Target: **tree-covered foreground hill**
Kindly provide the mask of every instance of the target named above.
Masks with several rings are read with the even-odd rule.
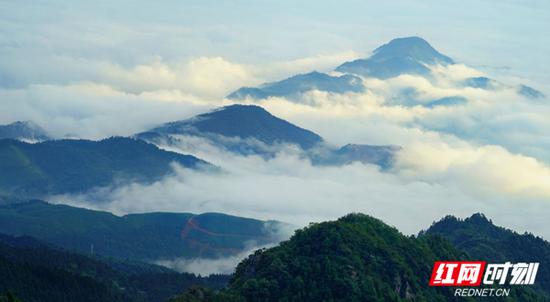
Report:
[[[435,223],[425,232],[421,232],[420,236],[435,235],[441,236],[448,240],[459,249],[465,251],[471,259],[482,259],[493,262],[502,263],[507,261],[514,262],[540,262],[535,285],[536,288],[550,295],[550,243],[529,233],[521,234],[505,228],[494,225],[489,219],[482,214],[475,214],[470,217],[462,220],[452,216],[448,216]]]
[[[203,288],[193,288],[180,297],[174,298],[171,302],[210,301],[299,301],[303,302],[310,301],[475,301],[476,298],[454,297],[454,288],[438,287],[429,287],[428,283],[434,263],[438,260],[465,260],[472,259],[470,255],[439,235],[405,236],[395,229],[374,218],[360,214],[350,214],[336,221],[313,224],[302,230],[297,231],[293,237],[276,247],[258,251],[239,264],[228,287],[218,292]],[[513,287],[509,298],[501,298],[478,297],[483,301],[545,301],[549,298],[543,292],[527,287]]]
[[[546,264],[549,251],[549,243],[529,234],[521,235],[494,225],[482,215],[477,214],[464,220],[448,216],[417,236],[406,236],[379,220],[363,214],[350,214],[336,221],[316,223],[296,232],[290,239],[273,248],[258,250],[241,262],[228,283],[228,277],[218,276],[203,278],[188,274],[179,274],[158,266],[80,255],[53,247],[27,237],[0,236],[0,301],[69,301],[141,301],[202,302],[321,301],[549,301]],[[542,262],[535,286],[511,286],[510,297],[454,297],[454,288],[428,286],[433,265],[436,260],[484,260],[491,263],[510,262]]]
[[[189,287],[196,285],[200,285],[218,288],[224,285],[227,281],[227,276],[215,275],[206,278],[202,278],[191,274],[179,273],[157,266],[133,262],[124,262],[112,259],[85,256],[66,251],[40,242],[30,237],[14,237],[0,234],[0,302],[16,301],[33,302],[52,302],[69,301],[73,302],[126,301],[132,302],[163,301]]]

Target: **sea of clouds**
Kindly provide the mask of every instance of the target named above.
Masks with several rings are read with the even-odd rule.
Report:
[[[172,174],[155,183],[100,188],[89,194],[54,196],[52,201],[108,210],[118,214],[153,211],[218,212],[264,219],[276,219],[304,227],[310,222],[334,219],[351,212],[363,212],[379,218],[408,234],[414,234],[448,213],[463,217],[482,211],[495,222],[520,232],[529,231],[549,239],[550,192],[550,103],[548,98],[533,100],[517,95],[517,84],[528,84],[550,96],[550,86],[542,77],[516,76],[509,70],[455,64],[448,66],[432,66],[432,78],[407,75],[385,80],[365,78],[365,93],[334,94],[318,91],[309,92],[296,99],[275,98],[241,101],[260,105],[275,115],[319,134],[330,144],[388,144],[402,146],[392,170],[381,171],[377,166],[357,163],[339,167],[315,166],[294,146],[282,147],[274,158],[236,155],[198,138],[187,138],[182,144],[160,147],[202,158],[222,168],[222,172],[200,171],[174,166]],[[16,11],[7,3],[1,3],[11,14],[0,22],[0,124],[26,119],[34,121],[58,139],[65,136],[95,139],[118,135],[128,136],[169,121],[180,120],[235,102],[224,97],[241,86],[252,86],[315,70],[329,72],[342,62],[365,56],[364,49],[349,48],[349,42],[325,52],[313,47],[299,50],[308,55],[288,59],[274,58],[265,51],[254,52],[227,40],[244,41],[249,37],[214,26],[178,25],[174,15],[166,20],[148,20],[138,22],[127,14],[104,13],[99,21],[86,15],[81,7],[72,7],[57,1],[26,4],[27,10]],[[473,76],[487,76],[504,84],[497,89],[485,90],[462,86],[460,81]],[[436,99],[457,96],[467,98],[466,104],[428,108],[422,105]],[[205,270],[205,262],[163,259],[167,265],[193,271]],[[224,51],[234,54],[242,50],[268,59],[242,62],[224,57]],[[226,272],[235,260],[209,266],[208,272]],[[325,34],[317,41],[341,42],[336,33]],[[498,53],[502,62],[508,54],[515,63],[521,59],[511,53]],[[284,51],[290,44],[277,44],[274,49]],[[41,4],[45,10],[57,12],[49,16],[41,13]],[[74,26],[65,26],[56,20],[64,20]],[[33,22],[26,22],[29,15],[34,16]],[[109,4],[98,5],[109,11]],[[437,48],[437,41],[429,41]]]

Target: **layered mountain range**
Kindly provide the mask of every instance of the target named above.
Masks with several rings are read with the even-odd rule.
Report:
[[[243,87],[226,96],[230,99],[264,99],[272,97],[284,97],[293,102],[301,102],[301,95],[314,90],[335,94],[366,92],[370,88],[365,85],[365,79],[370,78],[385,80],[404,75],[410,75],[419,76],[431,81],[433,80],[432,70],[433,66],[447,66],[457,64],[453,59],[439,52],[425,40],[419,37],[406,37],[394,39],[374,50],[371,56],[344,63],[335,68],[333,73],[328,74],[315,71],[304,74],[296,75],[280,81],[265,83],[258,87]],[[511,86],[486,77],[474,77],[461,80],[454,85],[479,89],[492,90],[504,88]],[[460,103],[441,100],[432,100],[424,104],[409,96],[399,103],[405,105],[425,105],[432,108],[438,106],[454,106]],[[546,97],[543,93],[524,84],[513,87],[519,95],[529,99],[538,99]],[[450,95],[445,98],[460,98],[460,95]]]
[[[202,160],[189,155],[175,154],[138,141],[140,140],[164,147],[177,147],[188,154],[194,154],[204,142],[219,149],[241,155],[257,155],[267,158],[273,157],[285,147],[294,146],[315,165],[342,165],[358,162],[375,164],[384,169],[390,169],[399,146],[381,146],[371,145],[366,142],[354,142],[342,147],[333,146],[317,134],[274,116],[261,107],[250,105],[231,105],[187,119],[166,123],[135,135],[138,140],[123,138],[113,138],[100,141],[74,140],[62,140],[52,141],[46,131],[31,122],[18,122],[0,127],[0,167],[9,172],[0,176],[0,199],[7,195],[15,195],[32,198],[42,198],[48,195],[82,192],[116,183],[153,182],[171,173],[170,165],[175,162],[185,167],[195,169],[207,166],[208,157]],[[298,100],[299,95],[315,89],[332,93],[359,93],[365,91],[364,79],[371,77],[385,79],[405,74],[415,75],[430,78],[430,66],[455,64],[454,60],[438,51],[421,37],[397,38],[376,49],[370,57],[344,63],[335,69],[341,75],[330,75],[317,72],[294,76],[282,81],[265,84],[260,87],[236,91],[229,97],[238,99],[247,97],[260,98],[275,96]],[[445,106],[458,106],[470,102],[467,98],[457,95],[419,102],[415,89],[404,89],[397,100],[387,100],[399,105],[410,106],[420,105],[430,108]],[[507,86],[486,76],[462,79],[457,85],[474,89],[494,90]],[[545,97],[540,91],[525,85],[516,87],[519,94],[532,99]]]
[[[326,165],[340,165],[358,162],[375,164],[388,169],[391,165],[394,154],[400,149],[396,146],[381,146],[362,144],[349,144],[340,148],[332,146],[314,132],[307,130],[274,116],[261,107],[253,105],[230,105],[189,119],[167,123],[145,132],[139,133],[135,137],[158,145],[187,147],[190,153],[195,147],[192,138],[199,138],[208,143],[221,149],[241,155],[259,155],[266,158],[273,157],[284,148],[290,145],[299,148],[305,157],[309,158],[313,164]]]
[[[114,137],[96,141],[80,139],[49,140],[33,143],[26,142],[28,138],[14,139],[0,139],[0,168],[3,172],[0,176],[0,196],[11,196],[27,198],[45,198],[49,195],[83,193],[103,187],[136,183],[152,183],[172,174],[174,164],[187,168],[214,171],[218,168],[195,156],[167,151],[156,146],[166,147],[175,146],[185,153],[193,153],[205,142],[225,151],[241,155],[258,155],[269,159],[288,146],[295,147],[315,165],[342,165],[359,162],[379,165],[383,169],[391,167],[393,157],[400,147],[359,144],[349,144],[340,148],[330,145],[322,137],[311,131],[274,116],[261,107],[253,105],[231,105],[184,120],[167,123],[129,138],[121,137]]]
[[[341,76],[333,76],[315,71],[309,73],[296,75],[284,80],[278,82],[268,83],[256,88],[248,87],[243,87],[227,96],[228,98],[235,99],[241,99],[249,97],[257,99],[261,99],[271,97],[288,97],[290,98],[297,97],[301,94],[313,90],[317,90],[335,93],[358,92],[363,92],[365,89],[361,78],[350,74],[346,74]]]
[[[113,137],[96,141],[83,139],[55,139],[33,122],[17,122],[0,127],[0,301],[15,301],[17,295],[25,301],[163,301],[187,289],[192,288],[174,301],[457,301],[451,289],[427,287],[434,260],[483,260],[491,262],[541,262],[535,287],[512,287],[511,301],[549,301],[550,294],[550,243],[531,234],[520,234],[495,225],[481,213],[463,220],[452,216],[447,216],[416,236],[406,236],[379,220],[363,214],[351,214],[334,221],[313,224],[296,232],[290,239],[279,244],[282,238],[278,231],[293,227],[281,222],[260,220],[215,213],[144,213],[119,216],[106,212],[46,202],[53,196],[72,196],[136,184],[152,184],[173,175],[176,167],[208,173],[223,173],[224,167],[211,164],[203,151],[212,147],[238,156],[257,156],[270,160],[288,149],[314,165],[337,166],[360,163],[377,165],[382,171],[390,170],[401,147],[388,145],[370,145],[366,142],[351,142],[343,146],[335,146],[316,133],[273,115],[260,106],[234,104],[189,118],[165,123],[129,137]],[[418,37],[395,39],[374,50],[371,56],[343,63],[329,74],[314,71],[256,87],[243,87],[230,94],[229,99],[251,99],[284,98],[299,103],[303,95],[313,91],[321,91],[330,94],[357,94],[369,91],[369,80],[384,81],[406,75],[434,81],[433,66],[448,67],[457,63]],[[251,247],[275,246],[258,250],[240,263],[232,277],[220,276],[205,278],[175,272],[149,263],[162,259],[211,260],[240,255]],[[545,98],[544,93],[526,85],[508,85],[487,76],[463,78],[452,84],[458,87],[483,90],[515,89],[517,95],[531,100]],[[389,100],[389,105],[435,107],[466,105],[470,100],[460,95],[451,95],[420,102],[414,89],[399,91],[399,100]]]
[[[375,49],[370,57],[365,59],[360,59],[353,61],[344,63],[336,68],[335,71],[383,79],[391,78],[404,74],[414,74],[428,76],[430,73],[429,65],[435,65],[439,64],[443,65],[454,64],[452,59],[442,54],[435,49],[426,41],[419,37],[409,37],[405,38],[397,38]]]

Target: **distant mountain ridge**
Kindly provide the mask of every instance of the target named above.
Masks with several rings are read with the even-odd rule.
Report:
[[[394,39],[387,43],[375,49],[372,56],[366,59],[360,59],[342,64],[336,68],[336,71],[370,77],[385,79],[397,76],[401,74],[417,74],[427,76],[430,72],[429,68],[425,65],[443,64],[441,65],[455,64],[452,59],[440,53],[435,49],[426,41],[419,37],[408,37]]]
[[[295,97],[301,94],[312,90],[316,90],[334,93],[359,92],[363,92],[365,89],[361,78],[348,74],[340,76],[331,76],[327,74],[315,71],[305,74],[299,74],[278,82],[266,83],[257,88],[247,87],[241,88],[227,96],[229,99],[244,99],[249,98],[262,99],[270,97]]]
[[[186,140],[185,136],[199,137],[208,141],[214,145],[231,152],[243,155],[259,155],[269,158],[279,152],[282,145],[294,145],[299,147],[314,164],[325,165],[344,165],[355,161],[365,163],[376,164],[386,168],[392,164],[393,156],[400,148],[393,146],[380,146],[355,144],[339,148],[330,147],[322,137],[311,131],[304,129],[289,122],[274,116],[260,106],[236,104],[219,108],[211,112],[199,115],[189,119],[168,123],[136,135],[134,137],[159,145],[168,145],[177,144]]]
[[[346,165],[354,162],[369,163],[376,164],[383,168],[388,168],[392,166],[395,153],[401,150],[401,147],[389,145],[372,145],[348,144],[331,153],[329,156],[321,159],[321,164]]]
[[[329,146],[322,137],[313,132],[274,116],[261,107],[253,105],[230,105],[186,120],[171,122],[138,134],[131,138],[114,137],[97,141],[78,139],[49,140],[41,142],[32,143],[11,139],[0,139],[0,203],[9,198],[44,198],[50,195],[85,193],[98,188],[133,183],[151,183],[173,173],[173,164],[178,164],[186,168],[216,170],[214,166],[194,156],[167,151],[157,146],[174,144],[188,136],[203,139],[223,150],[242,155],[257,155],[267,158],[272,157],[289,145],[294,145],[316,165],[345,165],[355,161],[379,165],[384,168],[390,166],[397,148],[381,146],[357,145],[353,152],[347,148],[340,148]]]
[[[317,90],[332,93],[353,93],[364,92],[366,88],[361,77],[373,77],[381,79],[386,79],[398,76],[402,74],[412,74],[426,76],[430,74],[429,65],[441,64],[443,65],[454,64],[453,60],[449,57],[440,53],[421,37],[408,37],[394,39],[374,50],[372,56],[343,63],[334,70],[343,75],[333,76],[315,71],[309,73],[296,75],[277,82],[266,83],[258,87],[243,87],[226,96],[231,99],[244,99],[248,98],[261,99],[272,97],[285,97],[293,101],[302,94],[312,90]]]
[[[501,84],[496,81],[486,77],[471,77],[464,80],[463,79],[462,85],[466,87],[479,88],[488,90],[496,88],[496,86],[500,85]]]
[[[254,139],[262,143],[270,145],[281,143],[297,145],[304,149],[309,149],[322,142],[322,138],[313,132],[306,130],[274,116],[261,107],[252,105],[230,105],[207,113],[201,114],[190,119],[167,123],[161,126],[136,135],[139,138],[152,139],[173,134],[185,135],[186,134],[207,137],[214,139],[219,135],[223,137],[245,139]]]
[[[171,164],[176,163],[188,168],[197,169],[202,167],[207,168],[209,164],[193,156],[179,154],[162,150],[155,146],[140,140],[128,138],[116,137],[99,141],[79,140],[64,140],[48,141],[32,144],[10,139],[0,139],[0,195],[9,195],[20,196],[28,198],[39,197],[50,194],[79,193],[98,187],[112,185],[115,181],[146,182],[155,181],[172,172]]]
[[[82,253],[89,253],[93,244],[94,253],[105,256],[149,262],[163,259],[204,257],[209,258],[226,257],[240,253],[249,248],[254,241],[258,246],[276,243],[280,240],[278,228],[289,228],[286,224],[274,221],[263,221],[216,213],[193,214],[189,213],[155,213],[131,214],[120,217],[107,212],[90,210],[66,205],[56,205],[37,200],[0,205],[0,229],[2,233],[13,235],[27,235],[64,248]]]
[[[314,71],[309,73],[292,76],[283,80],[264,84],[257,87],[242,87],[229,94],[227,98],[236,100],[243,99],[266,99],[272,97],[283,97],[292,102],[303,102],[302,95],[313,90],[317,90],[335,94],[356,93],[364,92],[368,90],[366,78],[373,78],[385,80],[402,75],[411,75],[420,76],[429,80],[433,80],[432,67],[436,65],[448,66],[457,63],[448,56],[441,53],[421,37],[413,36],[393,39],[387,43],[376,48],[369,57],[358,59],[344,63],[335,68],[336,75],[331,75]],[[518,95],[531,100],[537,100],[545,98],[545,94],[532,87],[523,84],[517,85],[506,85],[485,76],[478,76],[455,81],[457,86],[488,90],[507,88],[515,89]],[[468,100],[463,96],[457,95],[444,97],[442,102],[436,102],[426,105],[427,109],[443,106],[453,106],[465,104]],[[424,105],[423,103],[413,99],[404,98],[400,103],[409,106]]]
[[[517,93],[527,98],[532,99],[541,99],[546,97],[544,93],[541,92],[536,89],[526,85],[521,84],[518,88]]]
[[[546,97],[543,93],[532,87],[522,84],[515,86],[506,85],[495,80],[485,77],[472,77],[466,79],[462,81],[462,85],[465,87],[477,88],[487,90],[495,90],[501,88],[515,88],[518,95],[522,96],[528,99],[534,100],[541,99]]]
[[[28,121],[18,121],[13,123],[5,125],[0,125],[0,139],[14,139],[29,142],[37,142],[44,141],[52,139],[47,132],[39,126],[32,122]]]

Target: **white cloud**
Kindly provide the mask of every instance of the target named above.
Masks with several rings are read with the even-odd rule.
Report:
[[[116,135],[130,135],[167,121],[187,118],[213,107],[191,96],[183,94],[177,91],[161,91],[133,94],[120,91],[109,86],[91,83],[80,83],[65,86],[51,85],[32,85],[25,89],[0,89],[0,123],[7,123],[19,120],[30,120],[45,128],[48,132],[57,137],[62,137],[67,134],[74,134],[81,137],[95,139]]]
[[[249,248],[245,248],[242,252],[231,256],[220,258],[211,259],[207,258],[190,258],[161,259],[154,262],[155,264],[167,267],[176,271],[181,272],[193,273],[197,275],[204,276],[215,274],[230,274],[234,272],[237,265],[243,260],[256,250],[264,248],[272,247],[272,245],[258,246],[253,243],[249,243]]]
[[[544,162],[550,162],[549,140],[546,134],[550,129],[550,124],[546,117],[550,112],[550,107],[547,99],[534,102],[519,95],[516,91],[516,86],[505,84],[494,90],[463,87],[459,82],[465,77],[478,75],[474,69],[460,65],[456,67],[436,67],[436,76],[432,80],[417,76],[405,75],[383,81],[375,79],[365,79],[368,91],[364,93],[352,93],[340,95],[316,91],[308,92],[298,101],[289,102],[280,98],[273,98],[258,102],[274,113],[307,128],[312,129],[333,143],[344,144],[349,142],[360,143],[403,145],[407,143],[409,135],[400,133],[414,131],[415,128],[446,134],[480,145],[499,145],[511,152],[534,157]],[[456,106],[443,106],[432,108],[424,108],[422,104],[446,97],[464,97],[467,103]]]
[[[437,81],[441,84],[453,85],[455,82],[464,80],[468,78],[477,77],[484,77],[488,75],[483,72],[463,64],[451,64],[449,65],[436,65],[430,66],[431,72]]]
[[[208,173],[175,167],[175,175],[149,185],[134,184],[122,187],[103,189],[92,195],[62,196],[52,197],[58,202],[69,203],[110,210],[116,213],[145,212],[154,210],[203,212],[222,211],[231,214],[264,219],[276,219],[302,226],[312,221],[320,221],[337,218],[351,212],[364,212],[380,218],[407,233],[414,233],[427,226],[433,221],[449,213],[464,216],[477,212],[484,212],[497,222],[520,231],[527,230],[548,237],[545,214],[549,214],[550,186],[550,168],[534,159],[511,154],[502,148],[494,146],[477,147],[456,139],[447,139],[437,134],[418,131],[408,133],[416,136],[404,148],[394,169],[388,173],[381,172],[376,166],[357,164],[340,167],[324,167],[314,166],[293,149],[284,149],[274,158],[266,160],[256,156],[244,157],[222,151],[204,141],[193,143],[190,150],[186,144],[171,149],[194,154],[223,167],[224,173]],[[514,218],[513,223],[506,221],[510,217]],[[517,216],[518,211],[523,215]]]
[[[220,57],[198,57],[185,62],[164,63],[160,57],[148,64],[141,64],[125,70],[122,66],[109,64],[102,71],[102,80],[124,91],[133,92],[153,91],[165,89],[176,90],[206,99],[221,98],[233,90],[248,83],[258,84],[254,74],[250,67],[230,62]]]
[[[242,86],[254,86],[273,79],[296,72],[308,72],[312,69],[321,69],[332,68],[336,62],[355,56],[352,51],[334,54],[325,54],[289,61],[274,62],[259,66],[246,65],[228,61],[221,57],[201,57],[168,61],[156,56],[147,62],[128,66],[107,61],[61,56],[54,57],[51,61],[42,62],[37,68],[51,71],[47,80],[41,76],[27,80],[39,82],[26,84],[19,87],[0,87],[0,125],[19,120],[31,120],[42,126],[55,136],[60,137],[69,133],[85,138],[97,139],[114,135],[130,135],[164,122],[187,118],[216,107],[230,104],[223,97]]]
[[[491,146],[473,147],[466,144],[452,146],[445,143],[433,143],[429,144],[415,143],[407,146],[399,155],[396,167],[400,174],[412,180],[419,180],[446,185],[451,184],[462,188],[467,192],[479,192],[490,197],[500,194],[509,195],[519,198],[531,198],[550,199],[550,168],[534,158],[512,154],[500,146]]]

